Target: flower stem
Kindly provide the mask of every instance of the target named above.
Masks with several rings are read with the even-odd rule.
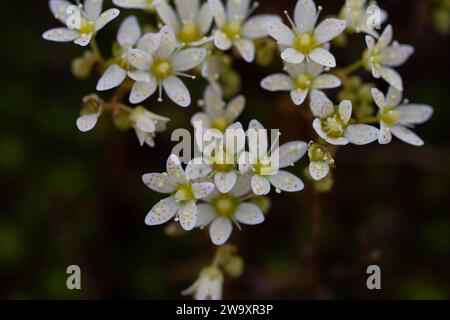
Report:
[[[381,120],[376,116],[373,116],[371,117],[362,118],[360,121],[360,122],[368,124],[372,124],[377,123]]]
[[[99,48],[95,38],[92,38],[90,44],[92,50],[97,57],[99,62],[102,66],[105,66],[106,64],[105,60]]]
[[[363,61],[361,60],[359,60],[348,66],[343,69],[342,68],[342,73],[348,75],[356,71],[363,66]]]

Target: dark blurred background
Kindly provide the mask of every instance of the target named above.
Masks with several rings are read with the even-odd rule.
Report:
[[[172,119],[166,132],[156,138],[157,148],[139,147],[134,132],[118,132],[107,117],[103,118],[93,132],[82,135],[75,126],[82,97],[94,91],[97,79],[95,75],[83,82],[74,79],[70,71],[70,61],[83,53],[76,45],[45,42],[41,37],[43,31],[60,25],[51,15],[46,1],[3,2],[1,62],[2,68],[0,104],[0,299],[100,298],[177,299],[180,291],[195,281],[199,269],[210,262],[215,250],[205,230],[174,237],[167,236],[163,227],[149,227],[144,224],[145,214],[162,196],[148,190],[141,182],[142,173],[163,171],[166,159],[175,143],[170,143],[170,132],[179,127],[190,128],[189,119],[199,109],[195,104],[184,110],[167,101],[160,105],[152,97],[145,104],[149,109]],[[378,1],[388,12],[396,40],[416,46],[416,54],[399,70],[405,81],[405,95],[413,102],[430,104],[436,109],[432,121],[415,129],[427,142],[424,148],[411,147],[396,140],[388,146],[372,145],[365,147],[349,146],[338,152],[332,192],[317,195],[309,184],[302,193],[272,195],[272,208],[264,224],[234,232],[231,239],[245,259],[245,272],[241,278],[225,281],[224,298],[327,299],[347,299],[370,298],[440,299],[450,297],[450,188],[449,63],[448,15],[439,11],[445,1],[413,0]],[[296,139],[309,140],[313,138],[310,128],[301,115],[305,106],[294,108],[285,93],[271,94],[259,88],[260,79],[280,68],[278,59],[271,69],[241,63],[237,65],[244,78],[243,92],[249,100],[241,122],[256,118],[269,128],[282,128],[282,142]],[[364,46],[363,36],[352,37],[352,45],[345,49],[333,48],[340,66],[345,66],[359,56]],[[137,11],[123,10],[119,19],[101,31],[98,40],[104,53],[108,53],[119,23],[124,17]],[[382,269],[382,291],[369,291],[366,287],[366,266],[377,263]],[[66,267],[74,263],[82,268],[82,291],[69,291],[66,287]],[[292,11],[296,1],[263,1],[257,13]],[[337,13],[345,1],[321,0],[325,15]],[[194,100],[200,99],[205,83],[200,80],[189,85]],[[305,159],[293,171],[302,176]],[[384,92],[386,84],[377,82]]]

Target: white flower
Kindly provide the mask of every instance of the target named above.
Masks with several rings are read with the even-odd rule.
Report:
[[[265,220],[264,215],[260,209],[254,204],[243,200],[243,197],[247,195],[251,190],[250,185],[249,176],[241,176],[234,189],[226,194],[222,194],[214,192],[203,200],[208,203],[198,205],[198,216],[196,226],[202,228],[210,224],[209,231],[211,241],[216,245],[223,245],[230,237],[233,227],[233,222],[240,228],[239,223],[250,225],[255,225],[260,224]]]
[[[239,161],[239,169],[241,173],[248,173],[252,175],[251,184],[253,192],[257,195],[265,195],[269,193],[271,189],[271,184],[275,187],[277,192],[285,191],[288,192],[294,192],[302,190],[304,186],[303,182],[296,176],[286,171],[279,169],[291,166],[301,158],[307,152],[307,144],[302,141],[295,141],[287,143],[274,150],[271,147],[268,151],[269,146],[267,133],[263,126],[256,120],[252,120],[249,125],[249,129],[247,133],[249,140],[249,148],[250,152],[244,152]]]
[[[84,97],[82,101],[83,103],[83,107],[80,113],[80,117],[76,120],[76,124],[78,128],[81,132],[87,132],[92,130],[97,124],[98,120],[102,113],[104,101],[96,94],[91,94]]]
[[[339,78],[330,74],[322,74],[324,70],[323,66],[312,61],[300,64],[293,64],[285,62],[285,68],[287,74],[280,73],[271,75],[268,76],[261,81],[261,87],[269,91],[289,91],[292,100],[295,105],[301,105],[305,100],[312,89],[322,89],[335,88],[340,86],[341,82]]]
[[[186,172],[182,167],[179,159],[176,155],[172,155],[168,158],[166,168],[167,172],[162,174],[156,173],[145,174],[142,178],[143,182],[151,189],[157,192],[170,195],[169,197],[162,200],[155,205],[146,216],[145,223],[150,226],[163,224],[171,219],[175,216],[175,220],[180,222],[183,229],[187,230],[191,230],[195,227],[197,219],[197,201],[209,195],[214,189],[214,184],[209,182],[196,183],[192,182],[194,174],[199,173],[189,165],[186,168]]]
[[[215,19],[216,27],[214,31],[214,43],[217,48],[224,51],[228,50],[233,46],[236,48],[244,60],[248,62],[253,62],[255,55],[255,46],[252,40],[262,38],[267,36],[264,25],[270,21],[279,21],[279,17],[272,15],[258,15],[248,18],[256,6],[250,7],[250,0],[228,0],[226,9],[220,0],[208,0]]]
[[[182,292],[182,295],[193,295],[194,299],[199,300],[222,300],[222,289],[224,278],[223,273],[216,267],[212,266],[206,268],[202,270],[198,279],[188,288]]]
[[[156,7],[157,12],[163,23],[169,26],[174,32],[179,42],[193,46],[202,45],[212,40],[212,38],[207,36],[213,20],[213,16],[208,3],[206,3],[201,6],[199,0],[175,0],[176,12],[167,2],[159,2]]]
[[[128,73],[130,73],[132,78],[134,71],[128,60],[128,51],[135,46],[141,37],[141,29],[135,16],[130,16],[123,21],[120,27],[117,35],[117,39],[120,49],[112,65],[107,68],[103,75],[99,80],[97,84],[97,90],[102,91],[109,90],[118,86],[124,81]]]
[[[176,49],[179,45],[173,32],[170,27],[164,26],[159,33],[151,33],[144,35],[137,45],[137,49],[131,49],[128,53],[128,58],[130,62],[137,70],[130,76],[136,81],[132,88],[129,100],[134,104],[140,103],[150,97],[159,87],[159,97],[158,101],[162,101],[162,87],[172,101],[180,106],[186,107],[190,105],[191,101],[190,93],[184,83],[177,76],[194,77],[183,73],[192,69],[201,64],[204,60],[206,56],[206,49],[202,48],[188,48],[180,51]]]
[[[390,143],[392,139],[392,135],[405,142],[415,146],[422,146],[424,143],[422,139],[409,129],[413,127],[417,124],[421,124],[429,120],[433,113],[433,109],[430,105],[408,104],[404,104],[400,105],[402,98],[402,92],[390,86],[386,98],[382,92],[375,88],[372,89],[372,95],[375,102],[379,108],[380,126],[380,131],[378,140],[380,144],[386,144]]]
[[[358,145],[365,145],[377,140],[379,131],[377,128],[364,124],[349,124],[352,116],[352,104],[350,100],[343,100],[336,108],[323,92],[314,89],[311,94],[311,102],[310,107],[313,114],[316,118],[313,122],[313,126],[317,134],[328,143],[335,145],[344,145],[351,143]]]
[[[166,1],[164,0],[113,0],[113,2],[116,6],[125,8],[130,9],[136,9],[149,10],[154,9],[155,5],[162,1]]]
[[[347,29],[351,32],[361,33],[365,33],[370,35],[378,39],[378,34],[373,27],[374,26],[369,25],[373,12],[370,12],[369,8],[367,4],[367,0],[346,0],[346,2],[340,13],[340,17],[347,21]],[[387,14],[383,9],[380,12],[381,15],[380,24],[384,23],[387,18]]]
[[[316,6],[313,0],[299,0],[295,8],[294,17],[294,22],[288,17],[291,24],[292,30],[280,21],[271,21],[266,26],[267,33],[279,43],[284,49],[281,54],[282,59],[290,63],[299,64],[303,62],[305,58],[310,59],[326,67],[336,67],[336,62],[334,57],[328,50],[328,42],[338,36],[345,30],[346,24],[345,20],[330,18],[326,19],[315,28],[318,16]]]
[[[81,46],[87,46],[98,31],[104,27],[108,23],[117,17],[120,12],[118,9],[110,9],[102,13],[103,0],[85,0],[84,5],[80,5],[80,8],[76,10],[72,10],[68,7],[75,7],[73,4],[65,0],[50,0],[49,3],[50,9],[54,16],[64,24],[67,28],[56,28],[46,31],[43,35],[44,39],[57,42],[73,42]],[[72,16],[77,15],[80,14],[78,27],[73,21],[78,19]]]
[[[395,42],[391,45],[393,34],[391,25],[388,25],[383,32],[377,42],[372,36],[366,36],[366,43],[369,51],[365,55],[365,61],[375,78],[382,78],[389,84],[398,90],[403,91],[403,82],[401,76],[391,67],[398,67],[405,63],[409,57],[413,54],[414,50],[413,46],[399,44]]]
[[[205,129],[213,128],[224,132],[231,124],[235,122],[244,109],[246,101],[244,96],[240,95],[230,100],[228,104],[225,103],[220,87],[217,88],[209,85],[205,90],[204,94],[204,98],[202,102],[204,111],[197,113],[192,117],[191,122],[194,127],[200,124]]]
[[[140,145],[143,147],[144,143],[151,147],[155,147],[154,138],[156,133],[165,131],[167,122],[171,120],[169,119],[158,115],[149,111],[141,106],[137,106],[131,113],[129,118],[138,138]]]
[[[316,181],[318,181],[324,178],[328,175],[330,170],[330,166],[334,166],[334,160],[329,152],[322,146],[318,144],[312,144],[309,148],[308,153],[310,161],[309,168],[309,172],[312,178]]]

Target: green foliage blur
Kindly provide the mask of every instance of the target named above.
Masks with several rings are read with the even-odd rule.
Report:
[[[45,42],[41,37],[42,32],[59,25],[49,12],[46,0],[35,1],[7,1],[3,3],[2,69],[0,111],[0,299],[96,299],[105,298],[180,299],[180,292],[194,281],[200,269],[210,262],[215,250],[205,229],[173,237],[166,235],[166,226],[149,228],[143,223],[146,212],[162,197],[147,189],[141,181],[142,173],[163,171],[166,159],[176,142],[170,142],[170,133],[177,128],[190,128],[189,119],[199,109],[194,102],[186,111],[167,100],[160,105],[153,96],[144,106],[171,119],[167,132],[156,137],[156,148],[140,147],[133,132],[118,132],[109,118],[103,117],[94,131],[84,134],[79,132],[75,125],[83,96],[93,92],[98,77],[93,75],[83,82],[74,79],[70,71],[70,62],[84,52],[74,45]],[[318,195],[310,184],[302,193],[273,195],[271,210],[264,224],[233,233],[231,242],[237,245],[245,263],[245,271],[241,278],[225,280],[224,298],[327,299],[437,299],[450,298],[450,149],[449,38],[436,25],[436,10],[445,6],[434,1],[416,0],[387,0],[379,2],[389,13],[389,23],[393,23],[395,39],[416,46],[416,54],[399,70],[405,81],[405,96],[413,102],[430,104],[436,109],[432,121],[415,129],[427,142],[424,148],[414,148],[396,140],[388,146],[372,145],[365,147],[350,146],[338,152],[332,192]],[[264,76],[281,69],[277,58],[270,68],[238,62],[234,65],[243,77],[242,90],[248,100],[242,123],[256,117],[268,128],[281,128],[283,142],[296,139],[308,141],[314,137],[303,116],[306,106],[294,107],[286,94],[265,92],[258,85]],[[346,48],[333,47],[339,66],[345,66],[357,59],[364,47],[363,35],[349,37],[352,45]],[[98,41],[104,54],[109,54],[119,22],[126,16],[135,13],[143,23],[149,16],[130,10],[123,10],[119,19],[101,31]],[[377,263],[382,269],[382,290],[374,292],[366,289],[366,266]],[[66,287],[66,267],[73,264],[82,268],[82,291],[69,291]],[[262,1],[258,12],[292,12],[295,1]],[[344,1],[322,0],[323,15],[336,13]],[[200,99],[206,82],[199,80],[189,84],[194,101]],[[292,171],[303,177],[305,160]],[[384,83],[376,82],[383,91],[387,88]]]

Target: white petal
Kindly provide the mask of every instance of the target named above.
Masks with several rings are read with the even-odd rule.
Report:
[[[314,61],[326,67],[328,67],[332,68],[336,67],[336,62],[334,57],[328,50],[321,48],[315,48],[309,55],[310,58]]]
[[[215,21],[218,27],[221,28],[223,27],[226,21],[226,18],[225,9],[223,5],[221,0],[208,0],[211,8],[211,10],[214,16]]]
[[[271,21],[277,21],[281,22],[280,16],[264,14],[262,15],[256,15],[252,17],[247,20],[243,27],[242,33],[244,37],[252,39],[256,39],[268,36],[266,29],[266,24]]]
[[[382,109],[386,107],[386,102],[384,94],[381,91],[376,88],[372,88],[371,93],[375,103],[380,109]]]
[[[142,176],[142,180],[144,184],[154,191],[165,194],[171,193],[175,190],[176,186],[176,185],[175,181],[170,179],[170,177],[166,174],[154,173],[150,173]]]
[[[228,121],[233,122],[238,118],[244,109],[246,102],[246,101],[245,97],[241,95],[234,98],[229,102],[226,108],[225,112],[225,116]]]
[[[199,28],[200,33],[202,34],[206,34],[209,30],[213,21],[213,13],[211,9],[211,7],[209,3],[204,3],[201,8],[198,14],[197,19],[197,24]]]
[[[328,116],[333,113],[334,109],[334,107],[333,103],[322,91],[313,89],[311,93],[310,98],[310,108],[312,112],[315,117],[324,118]]]
[[[137,48],[151,54],[155,53],[159,46],[161,41],[161,34],[159,33],[148,33],[144,35],[143,35],[141,39],[139,41],[137,45]]]
[[[99,115],[97,114],[92,114],[88,115],[84,115],[79,117],[76,122],[78,129],[82,132],[87,132],[93,129],[96,125],[97,124]]]
[[[124,81],[127,75],[127,72],[116,64],[113,64],[107,69],[99,80],[96,88],[98,91],[102,91],[109,90],[118,86]]]
[[[352,112],[352,104],[350,100],[344,100],[339,104],[338,108],[339,114],[342,120],[346,123],[348,123],[351,118]]]
[[[304,184],[301,180],[301,179],[294,175],[289,172],[280,170],[277,174],[271,176],[267,176],[271,184],[277,189],[282,191],[291,192],[296,192],[301,190],[304,188]]]
[[[187,177],[191,180],[195,180],[200,178],[204,178],[208,176],[212,170],[211,166],[207,164],[205,164],[202,158],[194,158],[187,164],[185,172],[186,172]]]
[[[295,40],[295,36],[291,29],[283,23],[279,21],[271,20],[266,25],[266,31],[268,35],[269,35],[281,44],[289,46],[292,45]]]
[[[211,223],[212,221],[216,216],[215,210],[214,209],[211,205],[207,204],[198,204],[197,207],[197,216],[196,227],[203,227]]]
[[[182,72],[190,70],[194,68],[200,64],[205,60],[206,56],[206,49],[202,48],[191,48],[180,51],[173,59],[172,64],[174,70]]]
[[[378,142],[381,144],[389,144],[392,140],[392,136],[391,132],[390,127],[381,122],[380,126],[380,130],[378,138]]]
[[[195,227],[197,218],[197,208],[196,203],[193,199],[185,204],[184,204],[179,208],[178,215],[180,222],[181,225],[184,230],[189,231],[193,229]]]
[[[254,60],[255,54],[255,46],[252,40],[244,39],[240,38],[242,39],[238,39],[233,42],[236,48],[239,52],[241,56],[245,61],[250,63]]]
[[[370,52],[372,51],[376,44],[376,42],[374,38],[370,36],[367,35],[365,38],[366,44],[369,51]]]
[[[214,43],[217,48],[224,51],[231,49],[232,43],[228,36],[223,32],[219,30],[216,30],[214,34]]]
[[[209,231],[210,233],[210,237],[214,245],[221,245],[225,243],[229,238],[231,234],[232,230],[232,224],[229,219],[222,217],[220,217],[213,221],[213,222],[210,227]]]
[[[78,38],[74,40],[74,43],[83,47],[87,46],[90,42],[93,36],[93,33],[88,33],[90,34],[81,34]]]
[[[159,225],[164,223],[168,221],[174,217],[180,206],[173,196],[171,196],[160,201],[153,207],[147,215],[145,219],[145,223],[150,226]]]
[[[357,124],[355,125],[349,125],[346,130],[344,135],[346,139],[347,139],[352,143],[358,145],[365,145],[373,142],[377,140],[379,136],[379,130],[373,126],[362,124]]]
[[[391,107],[395,107],[399,105],[401,101],[403,96],[402,92],[391,86],[390,86],[387,93],[386,102],[387,106]]]
[[[377,69],[381,77],[392,86],[396,88],[398,90],[403,91],[403,82],[401,76],[393,69],[385,67],[381,67]]]
[[[409,129],[405,127],[401,126],[393,126],[391,129],[392,134],[399,139],[409,144],[416,146],[423,146],[424,144],[423,140],[412,131]]]
[[[152,63],[153,63],[153,59],[151,54],[147,52],[140,49],[130,49],[127,54],[127,58],[130,64],[139,70],[141,70],[145,71],[149,70]]]
[[[170,155],[166,163],[166,170],[168,175],[175,178],[178,181],[186,181],[186,177],[185,172],[182,167],[181,164],[180,160],[177,156],[172,154],[173,155]]]
[[[203,182],[205,183],[196,183],[192,184],[192,190],[196,199],[202,199],[206,197],[214,191],[215,187],[213,183],[207,182]]]
[[[55,28],[47,31],[42,35],[43,39],[56,42],[69,42],[73,41],[79,37],[79,33],[77,31],[71,30],[67,28]]]
[[[181,21],[190,21],[194,18],[195,18],[199,11],[199,0],[176,0],[175,3],[177,11],[181,19]]]
[[[314,80],[313,87],[317,89],[321,89],[336,88],[340,86],[341,84],[341,80],[337,77],[333,75],[329,74],[325,74],[319,76]]]
[[[65,25],[67,25],[67,20],[70,15],[71,14],[67,12],[67,10],[69,6],[73,6],[73,3],[63,0],[50,0],[49,2],[49,6],[52,13],[56,19],[57,19]]]
[[[177,77],[173,76],[166,78],[163,82],[163,86],[165,91],[169,98],[177,104],[182,107],[188,107],[191,103],[191,98],[188,90],[184,83]]]
[[[399,121],[400,123],[405,125],[414,124],[420,124],[424,123],[430,119],[433,113],[433,109],[430,105],[412,104],[403,105],[399,106],[396,110],[402,112]]]
[[[234,187],[231,191],[230,194],[236,198],[240,198],[246,195],[251,192],[251,177],[253,177],[249,174],[241,174],[240,176],[239,174],[236,183]]]
[[[247,16],[247,12],[249,11],[250,1],[252,0],[228,0],[227,3],[227,15],[229,20],[234,20],[240,21]]]
[[[304,102],[307,96],[309,91],[307,90],[295,89],[290,92],[290,95],[291,99],[295,105],[299,106],[300,105]]]
[[[311,162],[309,165],[309,171],[312,178],[316,181],[318,181],[324,178],[328,175],[329,171],[329,165],[325,162]]]
[[[244,224],[250,225],[254,225],[261,224],[265,219],[264,215],[259,208],[255,205],[251,203],[245,202],[246,203],[241,203],[236,209],[235,218],[240,222]]]
[[[301,158],[304,156],[307,151],[307,144],[302,141],[293,141],[284,144],[280,146],[278,150],[279,162],[279,168],[282,168],[290,166],[297,162]]]
[[[237,180],[237,176],[235,172],[217,172],[214,177],[215,184],[218,190],[222,193],[228,193],[235,185]]]
[[[137,116],[135,120],[136,120],[136,124],[135,125],[137,129],[146,133],[152,133],[156,131],[155,123],[153,120],[148,117],[144,116]]]
[[[177,42],[176,37],[173,30],[168,26],[163,26],[160,31],[160,42],[158,47],[156,51],[156,55],[162,59],[166,59],[170,57],[174,52],[177,46]]]
[[[136,70],[132,70],[134,71],[128,71],[128,76],[133,80],[137,82],[147,82],[147,83],[151,81],[152,76],[146,71]]]
[[[385,29],[381,35],[378,40],[377,47],[380,49],[385,47],[391,43],[393,36],[392,26],[390,25],[388,25]]]
[[[294,85],[293,81],[292,80],[288,75],[280,73],[276,74],[270,75],[264,78],[261,82],[261,87],[266,90],[274,92],[275,91],[289,91],[293,89]]]
[[[281,54],[281,58],[285,61],[289,63],[295,64],[299,64],[303,62],[305,58],[305,56],[294,48],[286,48]]]
[[[172,7],[167,3],[164,1],[160,1],[156,6],[156,10],[158,14],[158,15],[164,24],[171,28],[173,31],[177,33],[179,29],[179,25],[176,13]]]
[[[96,32],[100,30],[107,24],[111,21],[115,19],[120,13],[121,12],[117,9],[109,9],[101,14],[96,20],[95,23],[95,30]]]
[[[316,118],[313,122],[313,127],[318,135],[327,142],[333,145],[346,145],[350,142],[345,138],[343,137],[335,138],[329,137],[326,133],[322,128],[321,120]]]
[[[381,50],[378,56],[382,64],[387,66],[396,67],[401,65],[405,63],[414,52],[414,47],[407,45],[394,45]]]
[[[116,6],[124,8],[133,9],[147,9],[149,8],[148,3],[150,3],[146,0],[113,0],[113,2]],[[153,1],[154,4],[157,1]]]
[[[199,125],[203,128],[210,128],[211,126],[211,122],[210,118],[206,113],[202,112],[199,112],[195,114],[194,115],[191,119],[191,123],[194,128],[197,128],[197,125]]]
[[[317,44],[321,44],[329,41],[333,39],[342,33],[345,29],[347,24],[345,20],[336,19],[332,18],[328,18],[321,22],[315,29],[314,34],[315,40]]]
[[[294,13],[294,20],[299,33],[309,33],[314,27],[316,23],[317,17],[317,11],[316,6],[313,0],[299,0],[296,5]]]
[[[141,36],[141,29],[138,22],[137,18],[134,16],[130,16],[124,20],[121,25],[118,32],[117,39],[118,42],[122,48],[134,46],[139,40]]]
[[[103,4],[103,0],[85,0],[83,6],[83,10],[86,16],[89,20],[94,21],[100,16],[102,10]]]
[[[257,195],[266,195],[270,192],[270,188],[271,189],[269,180],[265,177],[260,176],[258,175],[254,175],[251,180],[251,184],[253,192]]]
[[[135,104],[141,103],[149,97],[156,91],[157,85],[156,79],[154,77],[150,77],[150,81],[148,82],[135,82],[132,88],[129,99],[130,103]]]

